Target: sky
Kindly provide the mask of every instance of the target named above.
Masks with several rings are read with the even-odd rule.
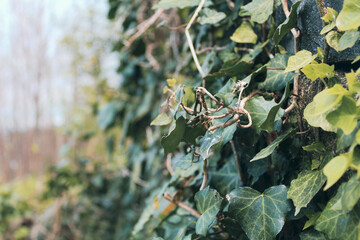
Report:
[[[42,126],[46,127],[50,125],[61,126],[66,122],[66,115],[73,106],[74,88],[75,81],[82,86],[92,82],[87,73],[81,72],[74,76],[72,63],[77,54],[82,54],[84,63],[91,57],[92,49],[87,49],[81,44],[75,50],[65,46],[62,40],[67,37],[81,43],[102,37],[107,38],[109,33],[109,22],[106,18],[107,8],[107,0],[0,0],[0,99],[0,131],[26,130],[34,127],[36,120],[34,103],[38,100],[41,114],[40,121]],[[116,55],[109,52],[102,56],[105,65],[104,77],[115,79]],[[36,79],[42,79],[38,83]],[[88,25],[92,21],[93,25]]]

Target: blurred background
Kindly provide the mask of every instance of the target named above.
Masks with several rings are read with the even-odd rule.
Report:
[[[6,182],[35,174],[43,174],[47,167],[54,163],[59,161],[59,152],[62,146],[72,138],[64,132],[69,125],[76,122],[81,115],[77,110],[83,108],[86,101],[84,94],[84,88],[95,85],[105,79],[111,79],[111,83],[116,84],[117,77],[115,74],[116,54],[111,52],[111,43],[112,23],[105,18],[108,8],[107,1],[85,0],[74,1],[68,0],[57,1],[53,0],[0,0],[0,19],[2,23],[0,27],[0,103],[0,182]]]

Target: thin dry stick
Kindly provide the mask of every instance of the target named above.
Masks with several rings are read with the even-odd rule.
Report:
[[[239,157],[235,147],[234,141],[232,139],[230,142],[232,151],[233,151],[234,156],[236,165],[237,168],[240,176],[240,179],[245,186],[245,179],[244,181],[243,171],[240,164],[239,159]]]
[[[172,177],[174,175],[174,171],[172,167],[171,160],[171,154],[170,152],[167,156],[166,161],[166,167]]]
[[[188,205],[182,202],[175,201],[173,197],[168,193],[164,193],[164,199],[165,199],[170,202],[173,203],[179,207],[187,211],[193,216],[197,218],[198,218],[202,215],[200,213]]]
[[[207,164],[207,159],[204,159],[203,168],[203,173],[204,175],[203,180],[201,185],[200,190],[203,190],[206,186],[208,177]]]
[[[186,35],[190,50],[191,50],[192,56],[196,65],[197,68],[202,77],[205,77],[205,73],[203,71],[201,67],[198,59],[196,53],[192,40],[190,35],[189,30],[191,27],[191,26],[197,17],[200,11],[205,3],[206,0],[201,0],[191,19],[185,29],[185,35]],[[202,86],[205,87],[205,80],[203,80],[203,82]]]
[[[125,46],[128,47],[130,47],[132,43],[146,31],[151,25],[155,23],[155,22],[161,15],[164,11],[163,9],[158,9],[149,19],[142,23],[143,24],[138,25],[138,31],[133,35],[129,38],[129,40],[125,42]]]

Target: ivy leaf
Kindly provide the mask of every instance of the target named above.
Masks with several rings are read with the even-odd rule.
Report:
[[[339,30],[343,31],[347,30],[356,29],[360,26],[360,13],[359,15],[360,9],[360,5],[358,0],[344,0],[343,8],[336,19],[336,26],[337,26]]]
[[[286,68],[284,72],[289,72],[297,70],[304,67],[309,64],[315,59],[317,55],[314,55],[313,57],[312,53],[306,50],[302,50],[298,52],[293,56],[289,57],[288,63]]]
[[[205,237],[208,230],[208,229],[213,222],[216,218],[216,216],[220,209],[221,205],[223,199],[216,190],[215,190],[208,187],[203,190],[200,191],[195,194],[195,200],[198,211],[202,214],[198,219],[196,223],[196,233]]]
[[[279,113],[280,108],[285,101],[286,101],[290,94],[290,91],[289,82],[286,87],[285,91],[281,99],[278,104],[272,107],[269,112],[266,119],[261,126],[262,129],[270,131],[274,129],[274,123],[276,118]],[[283,115],[282,113],[281,115]]]
[[[281,230],[285,221],[285,215],[289,210],[290,206],[286,197],[287,189],[284,185],[277,185],[279,186],[274,186],[267,189],[261,194],[261,193],[249,187],[242,187],[235,190],[230,193],[229,214],[237,221],[238,221],[241,227],[245,232],[247,236],[250,240],[266,240],[275,239],[275,237]]]
[[[290,186],[287,196],[290,199],[292,199],[296,208],[295,213],[295,217],[299,213],[301,208],[306,207],[312,199],[321,188],[327,179],[320,169],[319,171],[310,171],[312,172],[305,171],[300,173],[297,179],[292,180]]]
[[[239,173],[237,169],[236,165],[233,159],[229,161],[219,170],[212,172],[211,176],[211,180],[213,183],[215,187],[220,193],[220,194],[224,196],[234,189],[242,186],[242,183],[240,179]]]
[[[209,24],[214,25],[222,20],[226,17],[226,14],[222,12],[217,12],[216,10],[208,9],[210,8],[205,8],[202,12],[201,11],[202,15],[199,19],[200,24]]]
[[[336,18],[338,15],[337,11],[332,8],[328,7],[327,8],[326,14],[322,17],[320,18],[324,20],[324,22],[329,23],[329,22],[333,22],[337,19]]]
[[[358,39],[360,35],[360,32],[356,30],[349,30],[351,31],[346,31],[341,37],[339,41],[339,50],[342,51],[348,48],[352,48]]]
[[[306,151],[310,152],[314,151],[315,152],[319,152],[319,153],[325,150],[324,144],[321,142],[315,142],[307,146],[303,146],[302,148]]]
[[[329,31],[331,32],[327,33],[325,37],[326,41],[330,47],[334,48],[337,52],[340,51],[341,51],[339,43],[340,42],[341,34],[336,31]]]
[[[238,27],[230,38],[233,41],[239,43],[250,43],[255,44],[257,41],[257,36],[253,30],[251,24],[248,22],[242,22],[242,24]]]
[[[329,24],[328,24],[325,26],[324,26],[320,32],[321,35],[323,35],[327,33],[333,29],[334,27],[335,29],[336,24],[337,23],[333,22]]]
[[[277,105],[274,101],[267,101],[261,96],[257,96],[253,97],[247,102],[245,107],[248,112],[250,113],[254,127],[260,128],[264,122],[265,122],[268,117],[270,110]],[[279,120],[280,118],[282,116],[279,116]]]
[[[326,233],[330,239],[343,239],[346,226],[348,222],[349,218],[349,216],[343,213],[343,212],[340,208],[340,210],[333,209],[334,204],[341,198],[341,193],[340,193],[342,186],[340,186],[338,193],[328,202],[325,208],[316,222],[315,227],[316,230]]]
[[[199,5],[199,4],[201,0],[180,0],[182,1],[174,0],[161,0],[153,6],[152,9],[159,9],[157,8],[165,9],[176,8],[180,8],[191,7]]]
[[[357,126],[351,134],[347,135],[345,135],[343,131],[340,129],[337,130],[337,151],[343,150],[344,149],[352,145],[354,141],[356,138],[356,134],[358,130],[360,127],[360,121]]]
[[[180,159],[179,160],[174,162],[173,167],[174,165],[174,169],[179,168],[183,169],[181,170],[186,170],[190,168],[193,164],[193,155],[192,153],[188,153],[188,154],[184,156]]]
[[[237,76],[243,74],[249,70],[253,65],[253,63],[244,61],[242,60],[236,59],[234,60],[230,60],[224,63],[222,67],[219,71],[219,72],[209,74],[203,78],[207,81],[213,81],[219,79],[217,78],[226,77],[232,77]]]
[[[253,1],[246,5],[242,7],[242,10],[246,12],[245,15],[250,15],[252,21],[256,22],[261,24],[265,22],[273,12],[273,5],[274,1],[272,0],[253,0]]]
[[[342,196],[340,200],[341,202],[341,209],[346,213],[350,212],[354,207],[356,205],[360,198],[360,181],[355,177],[357,176],[353,176],[348,182],[343,183],[344,187],[341,190],[341,196]]]
[[[304,117],[308,122],[312,126],[316,127],[320,127],[326,131],[333,131],[333,132],[337,129],[327,121],[326,118],[327,114],[337,109],[341,104],[342,95],[329,94],[330,89],[325,89],[314,97],[313,102],[307,105],[304,111]]]
[[[353,64],[359,61],[360,59],[360,55],[359,55],[350,63]]]
[[[232,89],[235,87],[235,82],[231,79],[229,79],[225,85],[225,86],[222,87],[215,96],[218,97],[224,101],[224,106],[226,106],[230,105],[235,96]]]
[[[97,119],[98,127],[103,131],[108,128],[111,124],[113,124],[116,114],[123,106],[119,102],[113,101],[112,101],[108,103],[101,108],[100,108]]]
[[[150,124],[152,126],[162,126],[170,124],[172,121],[172,120],[166,113],[162,113],[158,115]]]
[[[345,231],[344,229],[344,234],[343,239],[358,240],[360,236],[360,206],[359,204],[355,206],[355,208],[350,213],[349,219]]]
[[[326,119],[329,123],[338,128],[342,129],[345,134],[347,135],[351,133],[355,128],[357,125],[356,103],[354,99],[348,96],[343,96],[341,105],[334,111],[333,111],[327,115]]]
[[[359,82],[357,77],[353,70],[350,71],[352,72],[345,74],[347,81],[349,89],[349,92],[352,94],[359,92],[360,92],[360,82]]]
[[[289,129],[286,131],[276,139],[269,145],[256,154],[250,161],[251,162],[267,157],[272,154],[272,153],[279,144],[287,138],[295,133],[296,129]]]
[[[325,187],[324,186],[324,191],[328,189],[340,179],[347,169],[351,161],[351,160],[348,153],[345,153],[334,158],[327,163],[323,170],[323,171],[327,178],[327,183]]]
[[[287,83],[292,81],[294,77],[294,73],[292,72],[286,72],[286,73],[282,70],[280,69],[285,69],[287,65],[288,60],[291,55],[289,54],[278,54],[280,55],[276,55],[273,59],[271,59],[267,65],[268,68],[279,68],[279,70],[275,69],[274,70],[270,69],[267,70],[266,77],[265,81],[259,84],[259,89],[271,91],[281,90],[285,87]]]
[[[314,62],[310,64],[305,66],[301,71],[310,79],[313,81],[317,80],[319,78],[324,79],[322,78],[329,77],[327,78],[334,76],[334,65],[329,66],[328,64]]]
[[[328,239],[325,234],[322,233],[315,230],[309,230],[311,231],[301,232],[300,235],[300,240],[328,240]]]
[[[278,26],[273,36],[273,39],[276,45],[280,43],[281,39],[293,28],[296,26],[297,18],[297,9],[301,2],[302,1],[298,1],[291,6],[290,14],[288,18],[281,24]]]
[[[185,131],[186,125],[186,121],[183,117],[179,117],[176,121],[176,124],[174,129],[166,136],[161,139],[161,144],[164,149],[165,153],[169,153],[175,151],[180,142],[183,137]]]

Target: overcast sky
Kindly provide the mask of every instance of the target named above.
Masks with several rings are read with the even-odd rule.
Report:
[[[91,34],[103,36],[109,22],[106,18],[107,8],[107,0],[0,0],[0,89],[0,131],[21,130],[32,128],[35,120],[34,111],[34,91],[41,91],[40,100],[42,118],[42,124],[54,124],[59,127],[65,120],[65,115],[71,105],[73,95],[71,82],[74,78],[69,71],[73,56],[67,52],[61,42],[64,36],[79,38],[79,32],[84,31],[84,43],[92,38]],[[108,65],[109,74],[114,80],[114,70],[116,63],[116,56],[109,54]],[[42,78],[46,82],[37,87],[35,79],[38,73],[33,71],[40,64],[43,68]],[[42,62],[32,61],[42,51],[45,57]],[[89,33],[89,21],[90,17],[95,23]],[[86,80],[86,76],[81,76],[76,78]]]

